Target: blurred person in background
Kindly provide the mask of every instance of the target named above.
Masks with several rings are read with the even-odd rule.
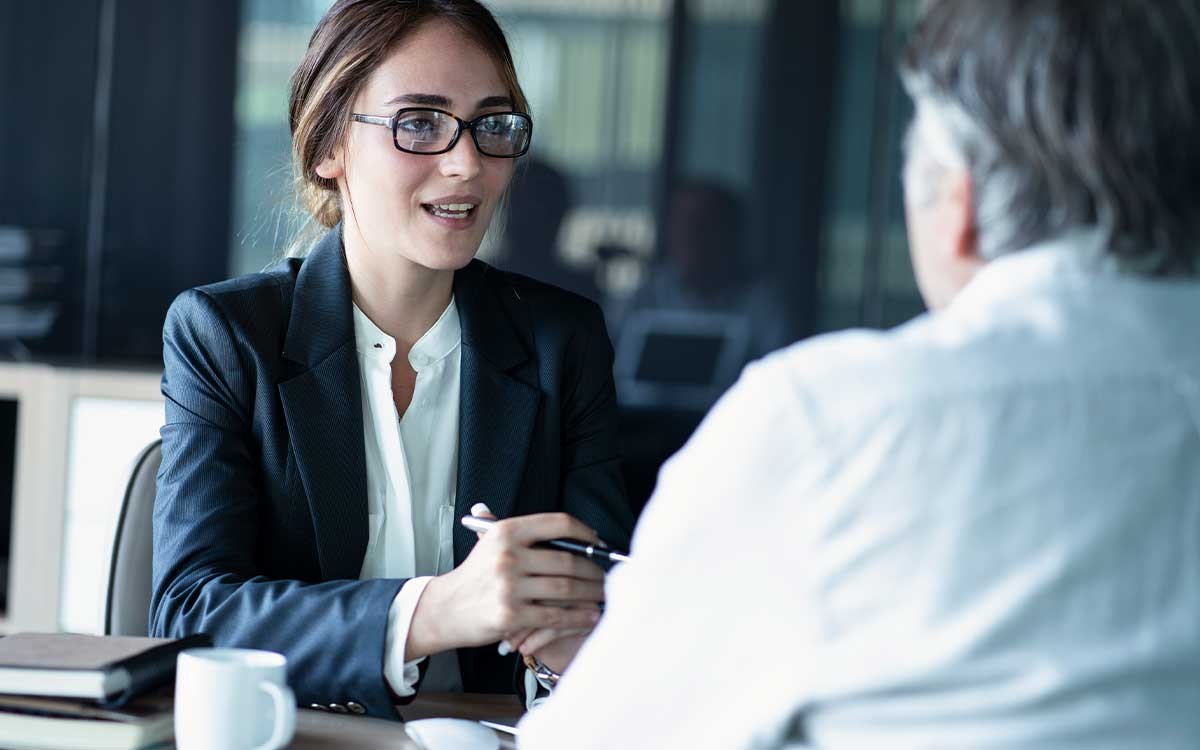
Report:
[[[521,722],[521,748],[1021,748],[1195,748],[1200,746],[1200,151],[1200,11],[1194,0],[938,0],[928,4],[903,56],[903,78],[917,109],[907,140],[905,196],[912,261],[930,312],[890,332],[843,332],[796,345],[749,367],[683,450],[669,462],[635,533],[631,561],[610,575],[606,615],[550,699]],[[620,689],[628,674],[640,675],[637,693]]]
[[[621,319],[627,320],[643,310],[664,310],[721,313],[745,318],[750,335],[746,347],[746,360],[758,358],[792,341],[788,305],[770,277],[752,266],[746,257],[744,238],[744,206],[736,193],[721,183],[709,179],[692,178],[683,180],[672,188],[668,199],[665,255],[647,270],[645,280],[622,307]]]
[[[270,271],[185,292],[170,309],[164,332],[166,419],[154,517],[154,564],[150,632],[159,637],[209,632],[217,645],[270,649],[288,657],[289,680],[302,706],[396,718],[395,705],[418,691],[511,692],[518,681],[532,697],[543,685],[507,651],[520,648],[529,666],[547,676],[564,669],[597,619],[604,596],[601,569],[578,557],[530,547],[549,538],[572,537],[626,546],[633,521],[619,471],[611,350],[599,306],[553,287],[494,269],[473,258],[533,132],[506,40],[489,11],[475,0],[339,0],[318,25],[291,86],[290,119],[300,197],[324,233],[303,257],[289,259]],[[457,522],[481,501],[502,521],[478,541]]]
[[[502,263],[505,270],[522,274],[576,293],[596,302],[601,300],[594,272],[577,269],[565,263],[560,253],[559,236],[563,222],[572,207],[572,193],[568,176],[547,162],[533,156],[523,163],[513,179],[508,195],[508,208],[504,226],[504,257]]]

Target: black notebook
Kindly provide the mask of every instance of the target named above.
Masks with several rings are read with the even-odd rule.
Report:
[[[0,693],[89,699],[112,705],[120,705],[132,697],[145,693],[170,681],[174,675],[176,656],[184,649],[211,645],[211,638],[202,634],[175,639],[117,636],[100,636],[64,633],[21,633],[0,638]]]

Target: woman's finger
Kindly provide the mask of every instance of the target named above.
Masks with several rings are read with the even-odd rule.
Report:
[[[589,608],[581,607],[563,608],[532,604],[521,608],[517,616],[517,626],[535,629],[547,628],[562,629],[591,629],[599,620],[602,612],[597,608]]]
[[[506,656],[519,650],[520,646],[535,630],[533,629],[524,629],[510,634],[498,644],[498,653],[502,656]]]
[[[509,637],[505,642],[509,645],[510,652],[515,652],[520,651],[523,643],[532,635],[540,631],[540,629],[527,629]]]
[[[480,502],[473,505],[470,511],[472,516],[490,520],[497,520],[485,503]],[[482,532],[476,532],[478,539],[482,540],[484,533]]]
[[[579,628],[577,629],[541,629],[534,631],[516,647],[523,655],[535,654],[554,642],[563,638],[583,636],[591,632],[592,628]]]
[[[538,542],[559,538],[569,538],[598,544],[599,539],[594,530],[566,513],[541,513],[509,518],[499,522],[507,527],[505,532],[515,545],[528,547]]]
[[[544,549],[532,549],[522,551],[519,556],[520,570],[529,575],[566,577],[596,581],[604,581],[605,573],[598,565],[583,557],[564,551]]]
[[[514,593],[517,599],[524,601],[551,601],[573,607],[583,603],[599,604],[605,600],[604,582],[552,576],[528,576],[518,579],[515,583]]]

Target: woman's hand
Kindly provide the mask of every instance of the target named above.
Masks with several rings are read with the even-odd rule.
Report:
[[[559,630],[590,630],[599,619],[599,603],[604,600],[603,571],[585,559],[557,550],[530,549],[533,544],[562,536],[593,542],[599,541],[593,530],[563,512],[514,517],[497,522],[480,540],[461,566],[428,582],[414,613],[405,650],[406,661],[453,648],[483,645],[499,641],[511,633],[549,628]]]
[[[589,627],[582,629],[541,629],[523,634],[524,638],[520,641],[510,640],[514,649],[519,651],[524,655],[534,656],[553,671],[561,674],[565,671],[593,629]]]

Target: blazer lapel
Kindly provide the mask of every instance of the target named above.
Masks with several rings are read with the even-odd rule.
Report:
[[[349,279],[341,247],[341,226],[337,226],[320,241],[301,266],[297,277],[283,355],[301,367],[302,372],[278,386],[297,468],[306,493],[313,520],[322,575],[326,579],[358,578],[368,541],[366,489],[366,469],[360,377],[355,345]]]
[[[512,294],[514,306],[520,301],[513,289],[489,284],[491,269],[480,261],[474,261],[455,275],[455,294],[462,330],[459,449],[456,500],[456,518],[469,514],[472,504],[484,501],[499,519],[512,515],[523,476],[540,405],[541,391],[516,377],[519,366],[530,360],[518,330],[521,324],[501,302],[497,295]],[[456,565],[464,559],[476,541],[475,534],[455,523],[454,546]]]

